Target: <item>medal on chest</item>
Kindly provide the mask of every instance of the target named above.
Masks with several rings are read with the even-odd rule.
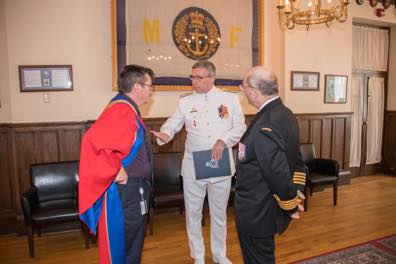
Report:
[[[224,119],[224,118],[228,118],[229,115],[227,106],[226,106],[222,104],[218,107],[218,110],[219,118]]]
[[[195,127],[197,127],[196,119],[196,115],[198,111],[195,107],[191,107],[193,108],[190,110],[191,115],[192,113],[193,125]]]
[[[241,143],[239,143],[238,146],[238,159],[240,160],[244,160],[246,157],[246,145],[245,145]]]

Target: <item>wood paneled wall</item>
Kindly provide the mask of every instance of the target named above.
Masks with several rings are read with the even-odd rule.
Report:
[[[0,202],[0,233],[15,231],[22,223],[22,215],[20,203],[20,195],[30,187],[30,165],[36,163],[73,160],[78,160],[81,140],[84,133],[91,125],[92,121],[85,122],[47,123],[13,124],[0,124]],[[311,142],[315,144],[317,155],[321,157],[337,159],[344,171],[348,171],[349,157],[350,124],[351,118],[351,113],[333,113],[331,114],[298,114],[297,118],[299,122],[301,133],[301,142]],[[186,134],[183,129],[172,142],[160,147],[153,142],[153,152],[183,152]],[[158,130],[166,118],[149,118],[144,120],[148,130]],[[250,115],[245,118],[248,124],[254,116]]]
[[[300,139],[301,143],[314,143],[315,147],[316,155],[320,157],[334,159],[339,161],[341,169],[345,171],[349,169],[350,136],[351,130],[351,113],[331,113],[327,114],[301,114],[296,116],[299,122],[300,130]]]
[[[396,111],[386,111],[384,121],[384,131],[382,155],[383,157],[382,161],[385,172],[387,172],[396,175]]]

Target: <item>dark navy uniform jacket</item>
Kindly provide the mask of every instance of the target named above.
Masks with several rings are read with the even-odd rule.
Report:
[[[281,98],[277,98],[266,105],[258,112],[240,141],[240,150],[238,155],[236,183],[235,188],[235,203],[236,221],[238,232],[256,237],[264,237],[285,231],[291,219],[290,215],[297,210],[297,190],[303,190],[305,185],[305,166],[299,150],[299,129],[297,121],[292,112],[282,104]]]

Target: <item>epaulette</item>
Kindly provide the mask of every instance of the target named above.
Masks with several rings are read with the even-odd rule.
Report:
[[[240,91],[239,87],[238,89],[235,89],[226,87],[222,89],[224,92],[236,93],[240,92]]]
[[[276,144],[284,151],[285,151],[285,143],[279,132],[275,129],[265,126],[263,127],[261,127],[260,132],[266,136],[270,139]]]
[[[191,91],[180,95],[179,98],[182,98],[190,95],[194,93],[195,92]]]

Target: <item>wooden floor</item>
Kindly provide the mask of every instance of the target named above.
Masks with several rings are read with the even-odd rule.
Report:
[[[351,184],[339,187],[339,199],[337,208],[332,206],[332,192],[331,188],[313,195],[310,200],[310,207],[308,212],[302,214],[302,219],[293,222],[284,235],[276,238],[276,251],[277,263],[287,263],[326,252],[396,233],[396,178],[382,175],[353,178]],[[26,237],[13,235],[0,236],[0,263],[58,263],[97,263],[97,249],[95,245],[89,250],[85,250],[82,235],[78,231],[58,234],[48,234],[35,239],[36,256],[33,260],[29,259]],[[184,217],[176,212],[169,212],[156,215],[154,235],[146,237],[142,263],[173,263],[178,264],[193,263],[189,256]],[[234,221],[232,208],[229,212],[227,248],[229,258],[236,264],[242,262]],[[208,245],[209,230],[208,225],[204,228],[204,235],[207,243],[206,254],[207,263],[211,263],[210,258],[210,249]]]

